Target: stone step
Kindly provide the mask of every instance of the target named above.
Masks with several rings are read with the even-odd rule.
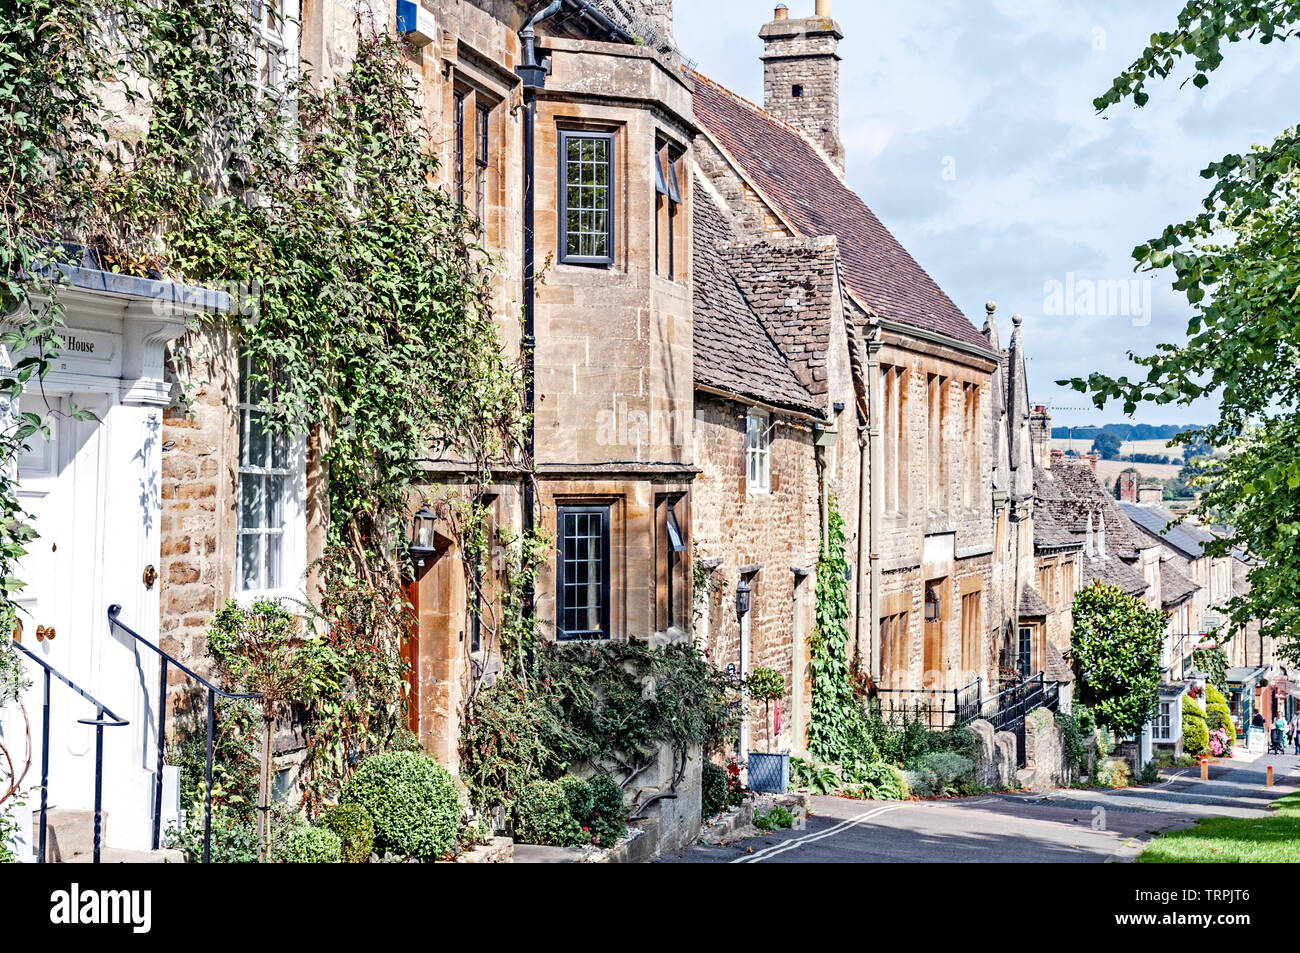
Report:
[[[186,863],[184,851],[173,849],[150,850],[146,851],[106,847],[101,849],[101,863],[140,863],[149,864],[172,863]],[[93,863],[93,854],[89,853],[82,854],[78,853],[63,861],[65,863]]]
[[[46,861],[55,863],[68,861],[77,854],[93,854],[94,834],[94,810],[55,808],[47,812],[47,834]],[[40,829],[40,814],[38,808],[33,814],[33,846],[39,845]],[[108,839],[108,812],[104,810],[101,814],[101,845],[106,844]]]

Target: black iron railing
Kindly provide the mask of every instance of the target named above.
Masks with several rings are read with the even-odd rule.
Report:
[[[885,722],[902,723],[923,722],[930,730],[941,730],[959,726],[979,716],[982,693],[982,680],[977,678],[965,686],[954,689],[877,689],[869,704],[869,710]]]
[[[103,732],[105,727],[121,727],[130,724],[115,714],[101,702],[16,640],[14,646],[43,669],[43,695],[41,757],[40,816],[37,859],[40,864],[46,861],[48,814],[50,713],[52,679],[57,679],[96,707],[96,717],[92,719],[78,719],[78,723],[93,726],[96,730],[96,750],[94,792],[93,863],[100,863],[102,827],[103,761]]]
[[[1054,712],[1059,709],[1060,691],[1060,682],[1046,680],[1044,673],[1040,671],[1021,682],[1011,686],[983,701],[979,717],[985,718],[997,731],[1009,731],[1016,737],[1018,763],[1022,768],[1027,762],[1025,720],[1028,713],[1038,708],[1045,708]]]
[[[174,667],[206,689],[206,736],[205,755],[203,863],[209,863],[210,856],[215,718],[215,702],[217,697],[235,700],[261,700],[261,694],[236,694],[225,692],[146,639],[120,620],[121,605],[111,605],[107,613],[110,624],[127,634],[159,656],[158,727],[157,771],[154,790],[152,843],[155,850],[161,846],[162,780],[166,738],[166,720],[168,708],[167,690],[169,666]]]

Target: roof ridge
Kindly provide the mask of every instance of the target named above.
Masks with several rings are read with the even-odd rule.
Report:
[[[827,168],[848,188],[847,171],[842,172],[837,168],[828,153],[814,140],[803,131],[720,83],[695,70],[685,67],[683,68],[695,81],[701,81],[731,98],[740,104],[745,106],[803,139],[824,161]]]

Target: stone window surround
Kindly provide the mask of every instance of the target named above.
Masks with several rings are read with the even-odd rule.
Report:
[[[449,185],[454,195],[459,190],[461,204],[472,201],[471,209],[481,223],[485,243],[493,247],[503,244],[503,237],[500,233],[500,214],[493,215],[502,206],[500,163],[492,153],[506,139],[500,107],[505,101],[507,93],[489,82],[476,71],[470,72],[462,63],[455,65],[451,88],[452,103],[451,114],[460,135],[453,133],[449,165],[453,180]],[[482,154],[484,132],[486,136],[487,154]],[[486,131],[479,126],[484,117],[487,122]]]
[[[612,605],[614,590],[612,565],[614,560],[613,527],[615,505],[612,501],[594,502],[565,502],[558,504],[556,512],[555,630],[557,640],[566,643],[589,641],[603,642],[612,639]],[[564,528],[565,518],[570,515],[599,515],[602,519],[600,534],[601,545],[600,564],[601,578],[599,582],[601,605],[600,630],[583,630],[576,636],[563,635],[562,619],[565,612],[565,594],[566,579],[563,567]]]
[[[301,21],[301,0],[250,0],[249,10],[257,47],[258,71],[255,81],[259,92],[269,87],[283,91],[296,80],[299,67],[299,29]],[[267,75],[263,78],[262,59],[265,55]],[[285,109],[293,109],[293,103],[291,99],[284,104]]]

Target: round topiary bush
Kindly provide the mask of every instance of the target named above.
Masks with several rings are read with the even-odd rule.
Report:
[[[1235,732],[1235,726],[1233,722],[1231,712],[1225,697],[1214,685],[1206,685],[1206,721],[1208,729],[1212,732],[1218,729],[1222,729],[1228,732],[1230,738]]]
[[[453,847],[461,813],[460,800],[451,775],[431,758],[415,752],[386,752],[363,761],[343,789],[341,803],[359,805],[373,820],[376,846],[402,855],[428,860],[444,855]]]
[[[555,846],[573,846],[583,842],[581,826],[574,818],[571,812],[565,786],[558,782],[535,780],[524,786],[514,805],[514,827],[516,839],[524,843]]]
[[[330,809],[320,818],[318,825],[337,834],[342,846],[342,862],[347,863],[365,863],[372,853],[375,837],[375,829],[373,821],[364,808],[357,804],[341,804]]]
[[[299,827],[290,831],[286,837],[282,855],[285,863],[341,863],[341,843],[339,837],[330,830],[318,827]]]
[[[592,792],[587,780],[571,775],[566,775],[557,782],[564,791],[570,814],[574,820],[581,826],[586,826],[590,820],[594,807]]]
[[[1185,694],[1182,699],[1183,745],[1184,753],[1189,755],[1198,756],[1207,752],[1209,747],[1209,734],[1205,714],[1197,703]]]
[[[702,777],[702,814],[706,818],[719,814],[727,805],[728,783],[726,770],[710,761],[706,761],[703,766]]]

